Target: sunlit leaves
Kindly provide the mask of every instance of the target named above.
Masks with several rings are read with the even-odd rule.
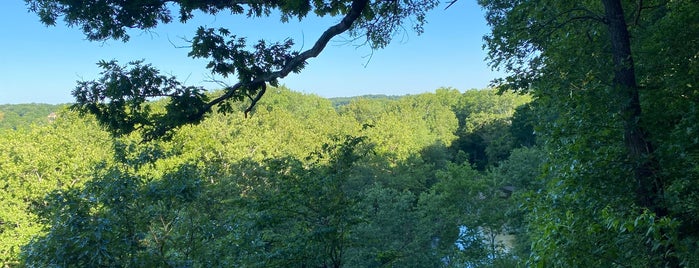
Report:
[[[47,222],[38,218],[34,212],[48,205],[43,199],[44,195],[54,190],[81,187],[89,178],[90,170],[94,165],[110,163],[112,156],[110,151],[93,145],[100,144],[109,144],[110,139],[107,133],[100,131],[94,122],[78,118],[77,115],[62,111],[50,126],[21,127],[18,131],[0,129],[0,264],[5,265],[16,265],[22,245],[28,243],[33,236],[41,234],[47,226]]]
[[[488,263],[483,234],[478,231],[481,225],[498,226],[511,205],[500,198],[498,186],[525,172],[501,172],[491,177],[473,169],[460,158],[452,155],[449,146],[459,125],[454,113],[461,94],[455,90],[400,98],[394,101],[366,100],[348,104],[342,115],[333,108],[331,101],[317,96],[292,92],[285,88],[271,88],[249,119],[241,117],[243,106],[232,107],[235,117],[214,113],[198,125],[184,126],[169,139],[142,143],[142,137],[134,134],[112,139],[105,133],[90,136],[107,138],[97,141],[77,142],[72,146],[83,146],[85,151],[112,152],[107,159],[96,157],[77,166],[81,180],[70,187],[47,187],[32,198],[32,218],[23,222],[42,222],[33,229],[21,229],[27,235],[8,254],[10,261],[18,262],[20,247],[26,265],[45,266],[57,262],[85,266],[195,266],[278,267],[309,265],[371,266],[376,265],[439,267],[448,259],[450,265]],[[78,118],[72,113],[69,120],[59,120],[49,126],[69,137],[82,135],[71,130]],[[153,111],[187,108],[171,101],[163,100],[152,103]],[[11,152],[1,163],[0,173],[15,170]],[[20,165],[32,166],[44,158],[26,156],[17,160]],[[10,188],[17,182],[41,186],[31,180],[36,176],[30,168],[24,180],[11,181]],[[23,213],[25,209],[7,202],[6,211]],[[128,82],[132,74],[122,68],[118,80]],[[516,169],[526,169],[529,162],[516,162]],[[469,245],[468,249],[460,248],[454,241]],[[9,135],[8,140],[27,141]],[[476,226],[466,231],[459,226]],[[12,219],[1,213],[0,220]],[[384,148],[388,143],[397,150]]]

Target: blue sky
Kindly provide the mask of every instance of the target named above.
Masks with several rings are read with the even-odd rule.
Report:
[[[243,16],[218,15],[197,17],[186,24],[174,23],[163,25],[148,32],[136,31],[131,33],[131,41],[124,43],[119,41],[87,42],[80,30],[62,25],[47,27],[41,24],[35,14],[27,12],[23,0],[5,1],[0,4],[0,34],[4,39],[0,46],[0,103],[72,103],[71,91],[79,80],[94,80],[100,72],[95,63],[101,60],[117,60],[122,63],[142,59],[160,69],[162,73],[174,75],[189,85],[202,85],[208,89],[221,88],[217,84],[205,82],[211,78],[203,59],[195,60],[187,57],[188,49],[176,47],[187,45],[182,38],[192,37],[197,26],[226,27],[239,36],[247,36],[250,44],[261,38],[271,41],[281,41],[288,37],[294,38],[298,49],[310,47],[323,30],[336,22],[339,18],[308,18],[301,22],[279,23],[278,17],[250,19]],[[349,42],[346,35],[332,41],[318,57],[310,60],[306,68],[299,74],[291,74],[279,82],[296,91],[317,94],[324,97],[353,96],[367,94],[403,95],[434,91],[440,87],[452,87],[461,90],[485,88],[498,74],[490,70],[484,60],[486,54],[482,49],[482,37],[488,30],[480,8],[473,0],[461,0],[445,11],[443,4],[429,14],[424,34],[418,36],[415,32],[399,33],[388,47],[372,52],[368,47]]]

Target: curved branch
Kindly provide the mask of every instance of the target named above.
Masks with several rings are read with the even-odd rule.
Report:
[[[247,118],[249,113],[250,113],[257,103],[262,97],[265,93],[266,91],[266,87],[267,87],[265,83],[261,83],[260,88],[260,90],[259,90],[254,98],[250,96],[249,97],[251,101],[250,105],[248,107],[244,112],[245,119],[246,118]]]
[[[326,29],[312,47],[292,57],[286,54],[268,68],[244,68],[245,75],[239,75],[239,81],[234,85],[224,87],[223,95],[208,101],[199,88],[184,87],[174,79],[158,75],[158,71],[148,65],[142,65],[138,62],[131,63],[135,67],[130,71],[116,65],[116,61],[99,63],[105,69],[104,78],[96,82],[84,82],[76,92],[79,102],[78,108],[103,117],[99,120],[116,134],[125,134],[141,128],[144,133],[144,141],[167,136],[169,132],[185,124],[195,124],[202,121],[206,114],[211,112],[213,107],[221,104],[230,99],[237,99],[247,96],[251,103],[244,112],[246,117],[252,110],[265,93],[267,84],[276,84],[277,79],[282,78],[293,72],[299,72],[309,59],[319,55],[332,38],[349,30],[359,19],[367,7],[370,0],[353,0],[349,10],[340,22]],[[116,96],[120,100],[106,105],[100,104],[106,98],[111,98],[106,89],[110,83],[115,84],[146,88],[135,93],[125,91],[122,96]],[[168,96],[171,100],[164,114],[149,113],[150,109],[141,109],[140,105],[155,96]],[[269,49],[287,49],[291,44],[287,41],[286,46],[278,47],[273,46]],[[131,96],[133,99],[123,99]],[[251,57],[245,53],[244,57]]]
[[[273,80],[286,77],[291,72],[304,64],[306,60],[317,56],[321,53],[332,38],[349,30],[351,26],[359,17],[368,4],[370,0],[353,0],[350,10],[340,22],[330,27],[318,38],[313,47],[290,59],[281,70],[270,73],[256,78],[250,81],[241,81],[232,86],[225,88],[226,93],[208,103],[205,108],[197,116],[201,117],[214,106],[236,95],[237,91],[248,86],[261,85]],[[254,102],[246,111],[251,110],[256,102]]]

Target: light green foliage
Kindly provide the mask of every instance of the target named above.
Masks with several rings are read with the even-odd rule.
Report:
[[[353,121],[339,116],[332,107],[329,101],[313,95],[305,95],[291,91],[285,88],[273,88],[267,93],[267,97],[260,102],[249,118],[245,118],[242,112],[227,115],[215,114],[212,118],[201,123],[202,127],[196,126],[185,127],[172,139],[175,143],[180,144],[182,153],[195,154],[202,154],[205,160],[216,159],[234,162],[246,159],[259,161],[264,159],[291,156],[302,159],[325,143],[330,143],[332,136],[357,133],[360,125]]]
[[[375,99],[371,99],[360,97],[349,100],[347,105],[339,106],[337,109],[340,114],[353,118],[361,124],[372,125],[376,123],[379,117],[386,110],[389,105],[391,105],[397,101],[397,99],[379,98]]]
[[[53,226],[45,236],[40,236],[26,246],[22,253],[27,266],[42,267],[53,264],[60,267],[75,266],[189,266],[192,257],[211,254],[209,244],[214,238],[226,236],[225,221],[217,212],[223,209],[221,202],[206,194],[204,180],[208,174],[197,169],[195,163],[184,163],[156,177],[145,176],[133,171],[110,168],[95,171],[94,178],[85,187],[54,192],[45,199],[50,204],[39,212]],[[220,260],[212,257],[213,262]]]
[[[93,166],[110,162],[112,157],[109,146],[111,139],[105,132],[99,131],[95,123],[89,120],[84,120],[69,112],[61,112],[55,122],[50,125],[14,130],[0,130],[0,263],[11,265],[18,263],[17,257],[21,246],[29,242],[32,236],[40,234],[47,225],[32,212],[48,205],[43,199],[44,195],[54,190],[81,187],[89,178],[90,170]],[[106,148],[96,146],[99,144],[106,145]]]
[[[55,113],[62,109],[61,105],[39,104],[4,104],[0,106],[0,129],[25,129],[34,124],[39,125],[45,125],[51,122],[55,121],[57,114]]]
[[[695,267],[699,262],[698,191],[699,163],[698,51],[699,7],[696,1],[619,1],[480,0],[492,31],[485,39],[491,65],[509,73],[494,83],[499,89],[461,93],[448,87],[431,94],[394,98],[361,98],[339,106],[315,96],[298,94],[277,86],[277,81],[292,72],[299,72],[310,58],[318,56],[333,36],[346,32],[365,37],[372,48],[384,47],[406,21],[421,33],[425,12],[435,7],[436,1],[273,1],[254,3],[195,1],[156,2],[27,0],[30,8],[48,25],[63,17],[69,25],[81,26],[90,40],[128,39],[127,28],[149,29],[172,20],[171,8],[180,10],[178,19],[184,22],[198,12],[213,14],[221,11],[260,17],[278,9],[282,21],[310,14],[343,16],[340,22],[326,31],[308,51],[294,51],[293,41],[251,43],[225,29],[198,28],[189,56],[209,59],[208,69],[221,76],[236,75],[240,83],[206,95],[201,88],[184,86],[140,61],[121,66],[115,62],[101,62],[103,78],[78,84],[76,109],[93,115],[120,139],[107,138],[89,122],[71,117],[55,125],[1,134],[0,258],[4,265],[50,266],[307,267],[465,267],[486,266],[579,267]],[[147,100],[168,95],[169,99],[154,103]],[[162,136],[171,140],[141,143]],[[510,89],[532,95],[508,93]]]
[[[333,103],[333,107],[338,108],[345,106],[354,101],[356,101],[362,99],[370,99],[393,100],[400,99],[401,97],[402,96],[392,95],[374,94],[376,95],[365,95],[350,97],[338,97],[330,98],[330,101]]]
[[[15,240],[3,247],[3,264],[36,267],[133,266],[222,267],[411,267],[431,267],[512,263],[503,243],[493,242],[491,234],[509,233],[511,224],[506,213],[513,208],[512,199],[502,199],[499,187],[508,183],[527,184],[529,179],[516,176],[532,173],[527,153],[514,153],[511,164],[504,164],[491,174],[475,170],[451,149],[458,126],[458,102],[462,94],[452,89],[390,100],[374,99],[357,100],[335,109],[330,101],[316,96],[297,93],[284,88],[269,88],[265,98],[245,118],[243,105],[234,106],[227,116],[216,112],[196,126],[183,126],[169,139],[144,143],[141,135],[133,134],[111,139],[89,119],[78,119],[74,113],[66,113],[50,126],[6,132],[0,172],[11,175],[7,189],[25,196],[9,195],[2,204],[13,215],[24,217],[15,219],[3,214],[3,221],[19,221],[21,227],[10,229],[4,223],[2,237]],[[60,163],[61,171],[53,169],[52,161]],[[152,109],[162,109],[162,103],[152,103]],[[38,182],[34,169],[45,179]]]
[[[438,90],[437,94],[428,93],[415,96],[409,96],[394,100],[375,99],[377,100],[362,99],[354,100],[347,105],[339,108],[340,112],[345,116],[352,116],[361,124],[372,126],[365,132],[377,145],[377,152],[383,156],[389,156],[397,161],[404,160],[421,149],[440,141],[447,146],[451,145],[452,141],[456,138],[453,133],[457,130],[458,124],[450,103],[452,96],[440,95]]]

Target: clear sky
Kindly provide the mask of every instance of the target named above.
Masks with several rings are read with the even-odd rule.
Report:
[[[337,22],[338,18],[308,18],[301,22],[279,23],[278,17],[251,19],[241,16],[222,15],[197,17],[186,24],[174,23],[163,25],[149,32],[132,32],[128,43],[112,40],[101,42],[87,42],[80,30],[63,25],[61,20],[56,27],[46,27],[40,23],[36,14],[28,13],[23,0],[3,0],[0,4],[0,36],[4,37],[0,44],[0,103],[66,103],[74,101],[70,93],[78,80],[92,80],[98,77],[100,69],[94,64],[101,60],[117,60],[122,63],[143,59],[167,74],[174,75],[189,85],[202,85],[208,89],[221,88],[216,83],[207,83],[211,75],[205,67],[206,60],[187,58],[188,48],[178,48],[187,45],[183,38],[191,38],[198,26],[226,27],[239,36],[247,36],[250,44],[261,38],[270,41],[281,41],[290,36],[295,40],[298,49],[310,48],[325,28]],[[310,60],[306,68],[299,74],[291,74],[279,82],[293,90],[328,97],[353,96],[367,94],[403,95],[434,91],[440,87],[451,87],[461,90],[485,88],[498,74],[490,70],[485,61],[485,53],[482,48],[482,36],[489,31],[480,8],[474,0],[461,0],[445,11],[443,4],[429,14],[424,34],[418,36],[413,32],[399,33],[387,48],[372,52],[368,47],[350,43],[346,35],[332,41],[318,57]]]

